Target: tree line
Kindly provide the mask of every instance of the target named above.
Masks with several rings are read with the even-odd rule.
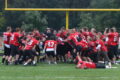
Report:
[[[26,30],[28,31],[34,29],[32,28],[36,28],[42,31],[47,27],[50,27],[54,29],[59,29],[64,26],[65,26],[65,12],[52,12],[30,11],[5,11],[4,8],[4,0],[0,0],[0,31],[2,31],[8,26],[12,26],[13,28],[17,27],[21,27]],[[13,8],[120,8],[120,0],[9,0],[8,3],[8,7]],[[107,27],[109,28],[114,26],[118,28],[119,28],[120,24],[120,12],[70,12],[70,18],[69,27],[71,28],[76,27],[74,28],[86,27],[86,26],[90,28],[94,27],[102,31],[105,27]]]

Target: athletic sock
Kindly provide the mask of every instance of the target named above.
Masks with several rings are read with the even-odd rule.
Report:
[[[33,64],[36,64],[36,61],[33,61]]]
[[[56,60],[54,63],[55,64],[57,64]]]
[[[8,60],[5,60],[5,64],[8,65]]]
[[[17,60],[13,63],[16,65],[18,65],[18,60]]]
[[[24,66],[28,65],[28,63],[24,63]]]
[[[5,59],[5,58],[2,58],[2,62],[4,65]]]
[[[50,60],[49,62],[48,60],[48,64],[51,64]]]

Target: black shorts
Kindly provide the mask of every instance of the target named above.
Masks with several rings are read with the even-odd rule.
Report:
[[[118,54],[118,46],[116,45],[117,46],[112,46],[112,44],[109,48],[109,50],[108,55],[111,60],[115,55],[117,58]]]
[[[4,48],[4,55],[6,56],[10,56],[10,48],[7,48],[5,45]]]
[[[38,52],[40,56],[40,50],[41,51],[38,45],[35,47],[36,52]]]
[[[32,59],[34,56],[34,52],[31,50],[25,50],[24,52],[24,56],[30,59]]]
[[[57,47],[57,55],[59,55],[64,56],[66,53],[66,46],[64,45],[58,44]]]
[[[120,55],[120,49],[118,49],[118,55]]]
[[[20,53],[19,51],[19,47],[14,45],[10,45],[10,50],[11,48],[10,55],[13,56],[14,56]]]
[[[56,53],[55,55],[54,51],[46,51],[46,53],[48,57],[53,56],[51,57],[56,57]]]
[[[106,68],[105,64],[103,63],[96,63],[96,68]]]
[[[89,57],[89,53],[88,55],[89,51],[87,48],[86,50],[82,51],[81,54],[82,57]]]
[[[23,50],[19,50],[20,56],[23,56]]]
[[[65,56],[65,54],[67,54],[69,50],[71,53],[73,49],[71,45],[70,45],[66,42],[65,41],[64,45],[60,44],[57,45],[57,55]]]
[[[39,56],[41,54],[39,52],[35,50],[31,50],[33,54],[33,56]],[[37,53],[38,53],[38,54],[37,55]]]
[[[82,48],[82,46],[78,46],[80,45],[76,46],[76,48],[77,52],[81,52]]]
[[[90,60],[91,58],[93,62],[96,63],[98,62],[98,54],[94,52],[90,54],[89,53]]]

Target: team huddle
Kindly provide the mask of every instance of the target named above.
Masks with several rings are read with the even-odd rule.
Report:
[[[17,28],[13,31],[11,27],[7,27],[6,32],[3,33],[4,47],[4,54],[2,59],[2,63],[8,65],[12,64],[16,65],[21,64],[25,66],[30,65],[35,65],[41,60],[48,63],[49,64],[56,64],[59,62],[71,62],[76,64],[76,68],[84,69],[89,68],[111,68],[111,63],[114,64],[116,64],[116,60],[119,59],[120,37],[119,33],[118,33],[114,27],[109,29],[107,27],[104,32],[97,32],[95,28],[88,29],[87,27],[80,29],[79,30],[74,28],[72,29],[66,30],[63,28],[57,31],[49,28],[46,29],[44,33],[40,33],[39,30],[35,29],[32,31],[27,33],[19,28]]]

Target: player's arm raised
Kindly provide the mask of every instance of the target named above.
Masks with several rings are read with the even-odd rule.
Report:
[[[57,53],[57,45],[56,43],[54,49],[56,55]]]
[[[45,43],[43,51],[44,54],[45,52],[45,51],[47,44]]]

